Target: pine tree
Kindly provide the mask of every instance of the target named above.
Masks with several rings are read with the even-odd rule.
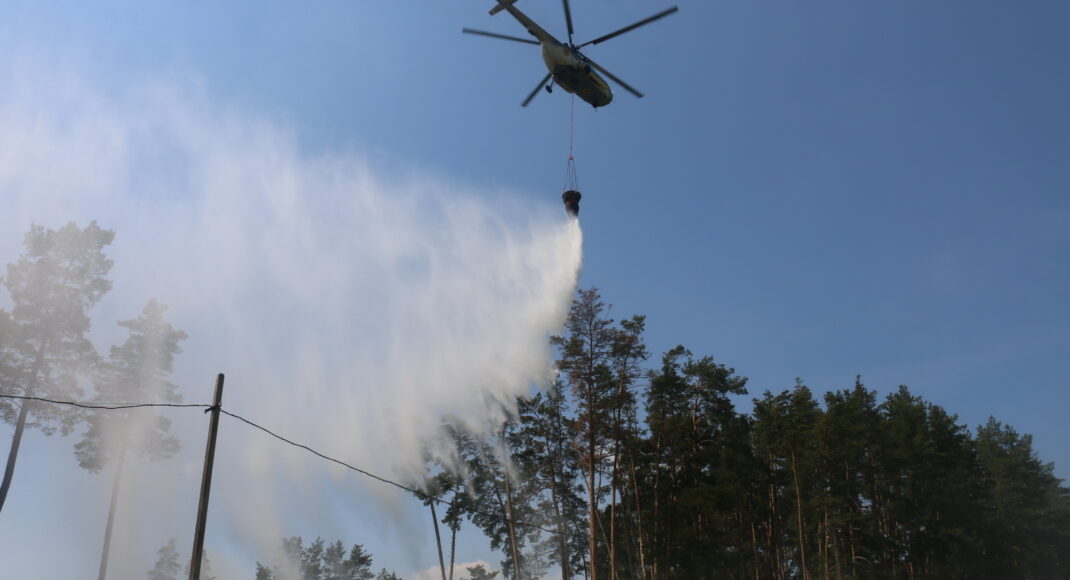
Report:
[[[571,426],[574,422],[568,414],[564,385],[556,380],[547,392],[518,400],[518,424],[510,439],[514,461],[523,473],[529,474],[537,495],[536,506],[540,526],[559,531],[533,546],[536,552],[550,554],[550,558],[560,566],[562,579],[569,580],[582,569],[587,532],[583,523],[584,503],[580,495],[578,454],[572,443]]]
[[[854,388],[825,393],[826,412],[820,418],[816,431],[820,453],[823,492],[819,500],[819,530],[821,567],[825,577],[871,577],[877,572],[871,564],[877,560],[877,553],[869,541],[872,518],[870,509],[874,479],[874,454],[881,420],[876,403],[876,392],[866,389],[857,376]]]
[[[628,320],[621,321],[619,329],[615,329],[610,363],[616,389],[610,404],[612,419],[609,434],[611,442],[610,489],[608,555],[608,573],[610,580],[616,580],[620,566],[617,558],[618,538],[618,496],[625,491],[622,487],[625,482],[622,455],[627,453],[629,461],[634,462],[633,442],[638,438],[636,416],[636,400],[634,391],[637,382],[643,375],[642,364],[649,356],[642,336],[645,329],[645,317],[638,315]]]
[[[371,570],[372,561],[373,561],[371,554],[365,551],[364,547],[359,544],[354,544],[351,549],[350,553],[345,565],[345,574],[344,578],[348,580],[372,580],[375,575]]]
[[[575,434],[577,446],[580,450],[580,463],[586,474],[586,484],[588,499],[588,552],[591,580],[598,579],[598,558],[597,541],[599,529],[598,507],[604,492],[601,482],[608,453],[607,446],[613,425],[613,409],[616,398],[617,386],[612,365],[617,335],[612,325],[613,321],[606,315],[607,308],[596,288],[578,291],[579,296],[571,304],[565,326],[568,335],[554,338],[553,342],[561,349],[557,367],[567,378],[577,409]]]
[[[377,575],[371,570],[372,556],[359,544],[354,544],[346,557],[346,549],[340,540],[328,545],[322,538],[318,538],[306,547],[301,537],[296,536],[283,539],[273,565],[269,567],[259,562],[256,563],[256,580],[374,580]]]
[[[15,354],[15,348],[20,340],[19,332],[20,328],[12,319],[9,313],[0,308],[0,394],[7,395],[17,393],[19,389],[17,358]],[[15,423],[19,408],[17,400],[0,397],[0,421],[7,423]]]
[[[137,319],[118,322],[129,330],[129,336],[123,345],[112,347],[108,362],[99,365],[93,381],[97,392],[92,401],[116,403],[145,402],[177,402],[181,400],[176,386],[166,379],[173,369],[174,355],[182,351],[178,345],[186,336],[185,332],[175,330],[164,319],[166,307],[150,299]],[[173,456],[180,447],[177,439],[167,434],[171,423],[167,418],[146,409],[128,409],[116,411],[90,413],[86,419],[88,427],[82,440],[75,445],[75,454],[80,465],[89,471],[98,472],[108,463],[116,463],[98,578],[105,580],[111,536],[125,461],[129,450],[156,461]]]
[[[471,498],[467,504],[469,519],[491,539],[491,549],[501,549],[506,556],[503,566],[507,576],[517,579],[540,576],[542,565],[541,559],[524,553],[525,546],[538,539],[539,529],[526,525],[539,520],[533,506],[538,493],[537,486],[528,474],[514,471],[515,466],[508,443],[515,438],[516,420],[509,417],[497,432],[477,434],[468,431],[457,425],[445,425],[445,431],[455,446],[458,456],[465,464],[465,493]]]
[[[646,418],[652,442],[648,446],[648,467],[644,478],[653,482],[653,493],[648,494],[648,520],[653,527],[650,564],[653,570],[662,574],[669,570],[691,578],[716,577],[719,572],[739,564],[729,561],[729,534],[737,535],[738,500],[746,494],[746,481],[743,477],[750,454],[747,426],[738,416],[728,396],[745,394],[745,378],[734,376],[734,370],[718,364],[709,356],[696,360],[686,348],[679,346],[664,354],[660,372],[652,376],[648,393]]]
[[[98,358],[95,349],[85,335],[91,326],[88,312],[112,286],[106,276],[113,263],[103,254],[103,248],[113,241],[114,233],[100,228],[94,221],[83,230],[72,222],[56,231],[34,224],[24,238],[25,252],[16,263],[8,265],[4,284],[11,295],[13,311],[2,318],[7,330],[0,346],[6,352],[0,356],[0,370],[6,374],[0,381],[3,394],[60,399],[78,398],[82,392],[78,384],[79,373],[91,368]],[[9,405],[1,415],[7,421],[13,421],[15,429],[0,489],[0,511],[4,506],[11,484],[24,429],[36,427],[49,436],[58,428],[64,434],[68,433],[79,416],[71,407],[21,400],[17,415]]]
[[[324,558],[325,544],[322,538],[317,537],[302,553],[301,564],[301,579],[319,580],[324,570]]]
[[[332,544],[327,545],[322,554],[322,558],[323,562],[321,567],[322,573],[323,580],[345,580],[346,576],[346,549],[341,541],[337,541]]]
[[[481,564],[465,568],[468,571],[470,580],[492,580],[497,577],[500,572],[498,571],[487,571],[485,567]]]
[[[167,544],[158,550],[158,558],[153,568],[147,574],[147,580],[179,580],[179,574],[182,568],[179,562],[179,556],[175,538],[170,538]]]
[[[767,548],[773,553],[774,577],[792,576],[807,580],[813,576],[807,558],[812,539],[808,533],[808,519],[814,481],[812,469],[816,458],[815,445],[815,428],[820,419],[821,411],[810,390],[797,379],[796,388],[774,395],[766,391],[762,399],[756,399],[754,403],[756,455],[766,461],[768,468],[769,502],[767,527],[773,540]]]
[[[990,521],[985,538],[987,558],[991,563],[989,570],[1000,577],[1044,578],[1070,578],[1070,491],[1054,475],[1054,466],[1040,461],[1032,447],[1032,436],[1024,435],[990,417],[986,424],[977,428],[977,450],[982,467]]]

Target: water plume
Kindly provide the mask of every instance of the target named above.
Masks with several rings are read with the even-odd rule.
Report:
[[[51,227],[94,219],[117,234],[112,248],[114,288],[94,315],[99,349],[122,340],[112,321],[132,318],[149,297],[170,306],[169,322],[190,335],[174,365],[186,402],[207,401],[214,373],[227,373],[224,407],[300,441],[394,479],[409,480],[423,472],[423,442],[446,414],[477,427],[486,423],[488,402],[502,404],[549,380],[553,369],[547,338],[561,328],[580,268],[582,238],[578,220],[567,217],[552,194],[536,206],[510,192],[475,192],[435,175],[380,173],[356,152],[311,155],[300,150],[292,134],[262,119],[216,106],[196,84],[157,82],[103,92],[75,74],[37,73],[38,67],[11,65],[0,89],[0,185],[6,211],[0,214],[0,258],[15,260],[21,235],[33,221]],[[242,570],[241,556],[267,553],[283,534],[329,535],[350,526],[334,514],[349,503],[369,503],[356,478],[259,433],[226,422],[222,425],[209,545],[216,568]],[[170,482],[127,482],[133,503],[163,509],[177,521],[148,552],[191,527],[180,513],[194,503],[204,425],[195,420],[174,426],[184,445],[181,462],[160,465],[153,476]],[[384,513],[403,498],[394,490],[372,487]],[[136,507],[127,507],[123,538],[137,537]],[[116,574],[140,575],[152,564],[138,559]],[[56,462],[73,471],[75,463],[65,456]]]

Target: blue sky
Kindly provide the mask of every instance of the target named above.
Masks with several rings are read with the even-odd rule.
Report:
[[[749,378],[751,393],[789,388],[798,376],[817,391],[850,386],[856,374],[883,394],[903,384],[975,426],[990,414],[1035,436],[1035,447],[1063,478],[1070,477],[1070,432],[1063,414],[1070,406],[1070,194],[1070,80],[1066,65],[1070,6],[1053,0],[1011,4],[991,1],[899,2],[681,1],[679,14],[586,51],[588,55],[647,95],[639,100],[619,89],[611,106],[597,111],[576,102],[575,151],[583,200],[584,257],[580,285],[599,287],[617,315],[647,314],[649,344],[657,354],[680,342],[699,354],[710,354]],[[53,69],[74,71],[104,99],[149,81],[194,88],[215,110],[234,111],[280,126],[302,156],[327,156],[359,152],[383,179],[403,181],[415,173],[478,192],[503,191],[540,211],[558,205],[568,151],[570,99],[561,91],[540,94],[526,110],[518,105],[545,71],[535,47],[459,34],[464,25],[522,36],[522,28],[506,15],[487,16],[491,2],[128,2],[37,1],[4,2],[0,24],[0,64],[30,61],[45,80]],[[647,0],[573,0],[577,41],[593,38],[669,6]],[[518,5],[553,34],[565,36],[559,2],[523,0]],[[17,254],[18,231],[0,244],[5,264]]]

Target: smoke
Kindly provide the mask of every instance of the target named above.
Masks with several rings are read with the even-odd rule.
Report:
[[[380,172],[356,151],[312,155],[299,149],[291,133],[260,118],[214,105],[200,86],[161,81],[105,91],[74,74],[38,74],[38,67],[14,65],[0,84],[0,257],[6,263],[17,259],[22,235],[33,221],[54,228],[72,220],[115,229],[113,289],[93,314],[95,339],[102,351],[126,337],[113,321],[134,318],[150,297],[170,306],[168,322],[189,334],[172,375],[187,402],[208,402],[215,373],[226,372],[224,407],[298,441],[392,479],[410,481],[422,474],[424,442],[446,414],[477,427],[486,423],[491,408],[550,380],[552,368],[547,338],[561,328],[581,262],[581,231],[554,202],[535,207],[509,192],[473,192],[438,175]],[[368,538],[343,538],[354,518],[382,523],[411,500],[396,490],[366,480],[223,417],[208,545],[215,568],[250,575],[248,557],[271,553],[281,536],[303,533],[363,542],[375,554],[377,545]],[[134,552],[147,505],[170,522],[166,535],[185,537],[192,526],[184,512],[195,506],[204,417],[184,417],[174,423],[184,448],[180,459],[149,468],[130,462],[114,553]],[[103,520],[85,523],[95,549]],[[142,575],[152,559],[129,564],[128,575]],[[152,557],[163,537],[136,548]],[[62,456],[55,463],[74,470],[73,458]]]

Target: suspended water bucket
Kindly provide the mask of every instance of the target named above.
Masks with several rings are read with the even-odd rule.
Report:
[[[574,216],[578,216],[579,210],[579,202],[582,196],[579,189],[574,158],[570,155],[567,165],[565,190],[562,197],[565,207],[569,214]]]
[[[582,196],[580,192],[575,190],[567,190],[561,195],[566,209],[572,216],[578,216],[579,208],[579,202]]]

